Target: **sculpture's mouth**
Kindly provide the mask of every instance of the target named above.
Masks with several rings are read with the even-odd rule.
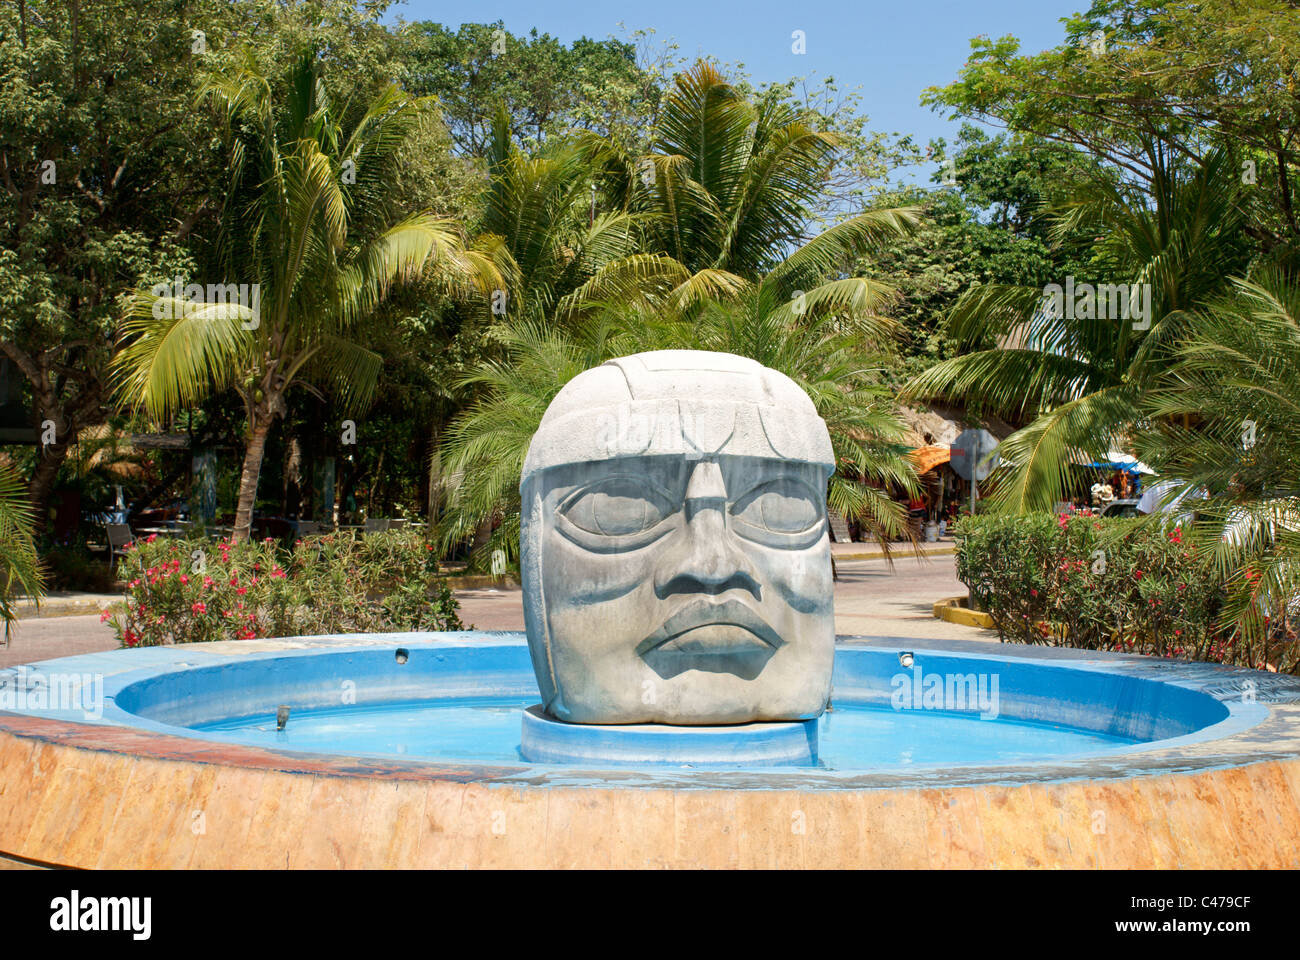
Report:
[[[697,600],[680,610],[637,646],[636,653],[665,680],[691,669],[717,673],[732,673],[744,679],[754,679],[784,642],[775,629],[747,605],[735,600],[721,601]]]

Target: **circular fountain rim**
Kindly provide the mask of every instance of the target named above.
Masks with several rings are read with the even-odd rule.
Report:
[[[1141,677],[1192,690],[1217,699],[1230,714],[1224,720],[1185,736],[1069,757],[1012,763],[869,771],[809,769],[700,770],[671,767],[558,767],[527,763],[484,763],[372,758],[252,747],[223,742],[206,733],[155,722],[125,712],[110,699],[101,723],[76,722],[47,712],[0,712],[0,729],[39,739],[116,752],[293,771],[401,779],[442,779],[505,785],[760,789],[873,789],[1114,779],[1230,767],[1300,756],[1300,680],[1215,665],[1054,648],[990,647],[986,642],[919,640],[915,638],[841,637],[836,649],[870,649],[1008,663],[1016,662]],[[26,669],[103,671],[105,699],[146,678],[186,669],[254,660],[399,648],[517,646],[526,642],[522,633],[465,631],[440,634],[343,635],[264,641],[227,641],[197,646],[121,650],[26,665]],[[1264,686],[1256,702],[1241,702],[1240,684],[1247,679]],[[152,664],[139,667],[142,656]]]

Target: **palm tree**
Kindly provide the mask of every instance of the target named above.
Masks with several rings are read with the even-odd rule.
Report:
[[[38,601],[43,595],[43,576],[32,532],[34,519],[27,497],[25,485],[19,476],[6,465],[0,464],[0,620],[4,621],[6,646],[9,640],[12,627],[17,618],[16,596],[23,595]]]
[[[1149,397],[1147,411],[1153,427],[1139,436],[1137,450],[1164,475],[1177,480],[1165,496],[1182,498],[1173,514],[1197,518],[1187,529],[1228,589],[1221,623],[1240,645],[1233,660],[1293,672],[1300,670],[1300,648],[1294,636],[1300,621],[1300,483],[1295,466],[1300,462],[1300,283],[1295,272],[1275,266],[1261,269],[1249,280],[1232,279],[1230,291],[1189,318],[1187,337],[1178,345],[1177,361]]]
[[[234,529],[236,540],[248,537],[268,429],[286,410],[285,395],[295,384],[317,392],[328,390],[341,400],[343,415],[370,402],[382,363],[379,356],[352,338],[395,282],[410,280],[432,267],[448,289],[490,291],[504,284],[490,252],[468,249],[457,224],[428,214],[394,215],[386,203],[393,161],[418,124],[427,121],[430,102],[411,98],[392,86],[382,91],[358,114],[334,103],[324,82],[322,60],[311,50],[294,62],[283,85],[266,75],[250,51],[235,67],[211,76],[202,87],[201,98],[222,109],[229,141],[228,181],[215,259],[226,280],[250,285],[253,302],[230,303],[226,297],[189,299],[142,290],[133,297],[122,329],[122,348],[116,361],[122,396],[157,418],[197,403],[218,390],[235,388],[247,413],[247,437]]]
[[[1127,441],[1141,415],[1143,392],[1169,361],[1169,351],[1191,310],[1223,289],[1224,279],[1242,264],[1241,230],[1245,220],[1237,167],[1225,153],[1212,153],[1200,164],[1169,158],[1151,148],[1153,179],[1143,188],[1102,178],[1083,186],[1071,200],[1055,209],[1053,231],[1058,239],[1087,229],[1096,238],[1091,266],[1102,282],[1150,294],[1148,316],[1110,310],[1117,300],[1094,295],[1058,310],[1046,307],[1044,289],[1001,285],[975,286],[961,297],[946,322],[946,334],[960,343],[964,353],[930,368],[907,385],[905,396],[982,404],[993,413],[1028,424],[1001,443],[1003,463],[993,501],[1013,513],[1050,508],[1067,490],[1070,464],[1082,456],[1098,460]]]
[[[643,350],[690,346],[741,353],[778,368],[809,389],[828,423],[839,423],[837,452],[860,477],[909,486],[915,474],[888,440],[902,433],[870,384],[871,349],[889,339],[888,325],[874,309],[892,290],[866,278],[843,275],[847,264],[914,228],[919,216],[913,208],[870,210],[810,237],[811,204],[836,156],[838,137],[817,131],[776,99],[751,104],[709,64],[700,63],[678,80],[663,108],[651,155],[626,156],[608,141],[589,135],[551,147],[536,160],[496,147],[489,218],[533,295],[529,305],[507,316],[495,331],[505,355],[488,358],[462,382],[477,398],[452,424],[441,452],[442,469],[454,478],[442,530],[445,547],[460,541],[495,517],[502,521],[489,546],[512,556],[517,549],[518,478],[529,441],[551,399],[573,375],[613,357]],[[902,516],[881,490],[859,481],[843,481],[832,490],[832,504],[887,535],[898,531]],[[568,184],[543,196],[562,198],[548,204],[520,183]],[[545,176],[557,161],[565,177]],[[614,210],[596,212],[597,199]]]
[[[679,76],[663,103],[649,154],[637,157],[590,133],[577,140],[614,206],[640,216],[646,234],[641,254],[610,263],[560,305],[557,315],[562,320],[581,310],[655,293],[683,309],[713,299],[733,297],[748,284],[764,279],[790,300],[834,274],[845,272],[856,254],[869,255],[887,241],[916,227],[919,211],[912,207],[868,210],[814,236],[811,201],[823,190],[843,143],[837,134],[816,129],[812,118],[773,95],[752,102],[709,62],[701,61]]]
[[[802,248],[758,284],[741,283],[739,293],[722,301],[696,301],[674,288],[629,299],[621,305],[587,309],[565,326],[538,320],[503,326],[498,334],[506,354],[487,360],[464,379],[480,396],[451,424],[442,455],[448,471],[459,478],[442,525],[444,548],[462,540],[488,517],[503,520],[486,548],[514,557],[518,541],[518,480],[528,446],[550,401],[572,377],[613,357],[657,349],[703,349],[746,355],[791,377],[807,391],[830,430],[841,470],[831,482],[830,506],[867,526],[884,542],[902,530],[902,512],[887,494],[890,487],[913,489],[916,474],[898,442],[903,434],[888,392],[876,384],[873,372],[881,363],[877,350],[889,342],[893,327],[875,309],[894,291],[866,278],[837,278],[817,285],[792,300],[781,295],[789,272],[804,272],[807,259],[820,255]]]

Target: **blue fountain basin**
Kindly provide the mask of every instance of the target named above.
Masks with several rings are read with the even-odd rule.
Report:
[[[492,764],[527,762],[520,752],[522,712],[540,698],[523,635],[468,633],[394,635],[391,645],[371,636],[365,646],[348,647],[343,637],[330,646],[219,657],[196,648],[169,648],[166,663],[107,677],[102,721],[204,740],[260,746],[287,752]],[[902,666],[899,649],[848,643],[837,646],[831,710],[816,722],[817,755],[787,762],[790,767],[849,772],[1042,762],[1053,759],[1133,753],[1230,736],[1268,717],[1267,708],[1253,702],[1224,702],[1194,685],[1170,682],[1104,659],[1061,661],[914,649],[911,666]],[[276,710],[285,705],[291,712],[283,730],[277,729]],[[682,756],[665,755],[663,763],[683,763]],[[700,766],[736,766],[720,760]]]

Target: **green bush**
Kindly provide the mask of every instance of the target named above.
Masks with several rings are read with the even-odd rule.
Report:
[[[973,606],[990,613],[1002,640],[1132,652],[1254,665],[1247,650],[1215,629],[1224,594],[1209,564],[1197,557],[1194,546],[1184,543],[1181,528],[1167,529],[1140,519],[1101,519],[1086,511],[1070,515],[982,516],[963,518],[956,528],[958,577],[969,587]]]
[[[119,571],[129,581],[123,611],[101,617],[113,625],[121,645],[127,647],[237,639],[340,633],[463,629],[456,600],[439,570],[432,548],[415,530],[363,534],[330,534],[305,538],[285,547],[268,540],[233,545],[225,541],[156,539],[151,537],[130,549]]]

